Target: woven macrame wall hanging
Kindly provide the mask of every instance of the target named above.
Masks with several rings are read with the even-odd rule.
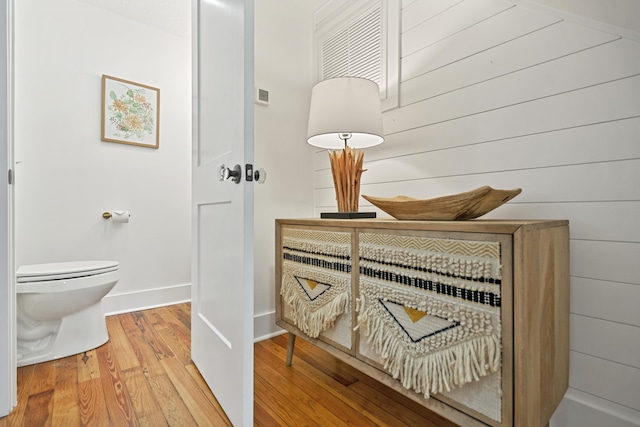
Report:
[[[347,347],[351,347],[351,308],[350,304],[351,292],[351,232],[314,231],[291,228],[283,228],[283,255],[281,293],[285,304],[285,314],[292,319],[297,327],[311,338],[316,338],[325,331],[334,327],[337,318],[345,313],[344,327],[336,329],[343,332],[337,337],[331,337]]]
[[[359,329],[383,363],[385,369],[405,386],[427,397],[435,393],[447,392],[497,371],[501,364],[500,328],[501,282],[500,247],[498,243],[361,233],[359,246],[360,268],[360,292],[357,305]]]

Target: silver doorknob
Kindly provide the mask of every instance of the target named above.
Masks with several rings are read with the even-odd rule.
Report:
[[[219,169],[219,180],[224,181],[231,178],[234,183],[240,183],[242,176],[242,170],[241,165],[237,164],[231,169],[222,164]]]

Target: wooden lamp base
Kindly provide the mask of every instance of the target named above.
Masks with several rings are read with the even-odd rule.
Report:
[[[349,219],[364,218],[376,218],[376,212],[358,212],[358,208],[360,193],[360,184],[361,176],[364,171],[362,167],[364,154],[362,150],[356,150],[347,146],[342,150],[328,151],[338,207],[338,213],[321,213],[321,218]]]

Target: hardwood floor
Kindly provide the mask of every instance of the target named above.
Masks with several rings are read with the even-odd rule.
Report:
[[[99,348],[82,354],[18,369],[18,406],[6,417],[0,419],[0,427],[74,426],[151,426],[231,426],[227,418],[190,359],[190,304],[170,306],[107,317],[110,341]],[[255,426],[405,426],[450,427],[454,425],[362,374],[323,351],[301,340],[297,340],[292,367],[285,366],[286,334],[255,344]]]

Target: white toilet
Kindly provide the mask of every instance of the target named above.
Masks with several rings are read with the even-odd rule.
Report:
[[[56,359],[94,349],[108,341],[106,322],[101,300],[117,284],[119,263],[115,261],[82,261],[74,262],[28,265],[19,267],[16,274],[17,306],[17,353],[18,367]]]

